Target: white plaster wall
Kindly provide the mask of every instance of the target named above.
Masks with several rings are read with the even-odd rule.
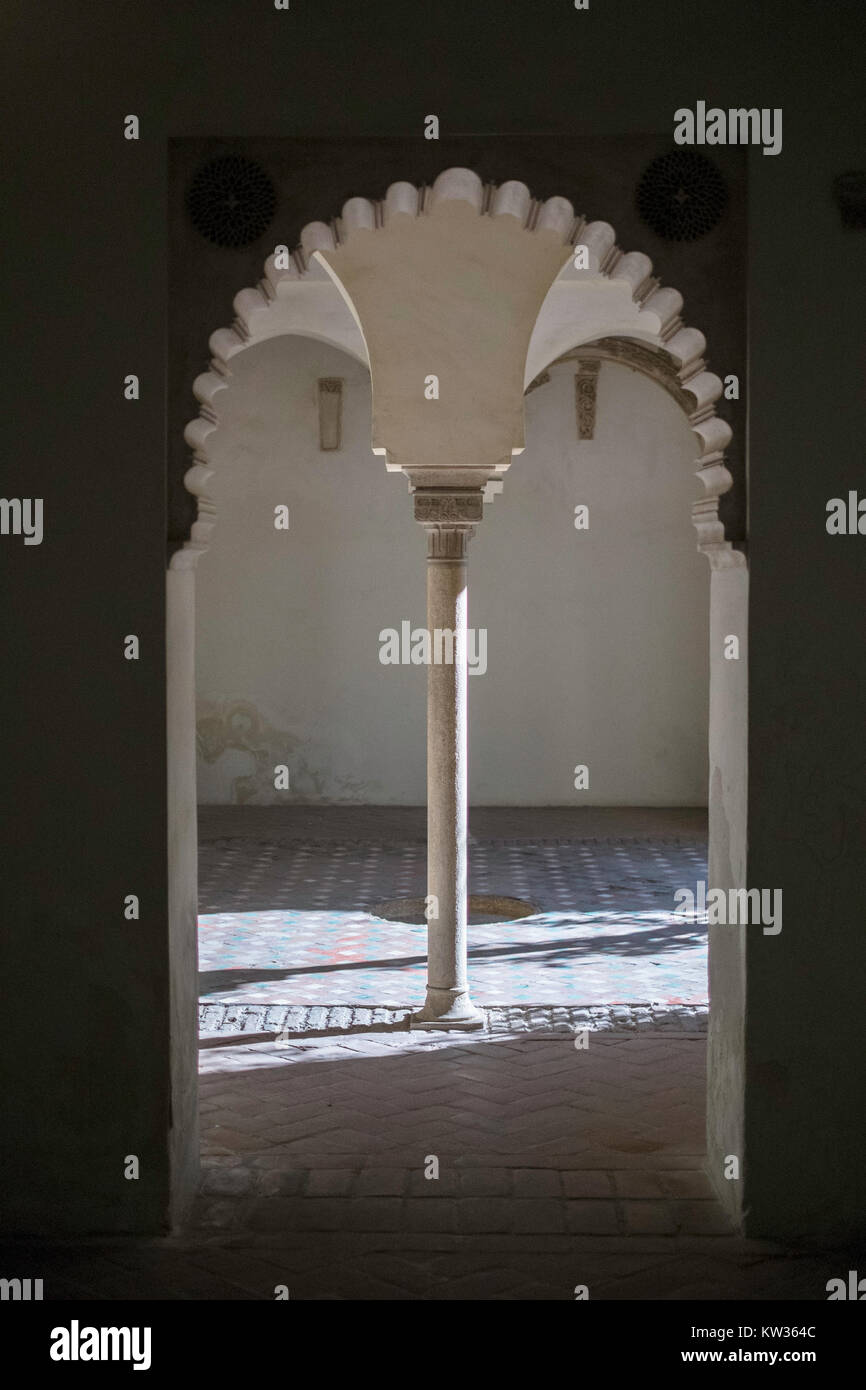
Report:
[[[680,410],[659,386],[621,364],[602,365],[595,440],[577,441],[573,365],[564,365],[526,399],[527,449],[514,463],[470,546],[470,625],[488,629],[488,673],[470,677],[470,796],[474,804],[706,804],[707,640],[709,567],[696,550],[689,506],[700,490],[694,475],[694,441]],[[312,800],[415,804],[425,801],[425,668],[380,665],[378,633],[407,619],[420,628],[425,618],[424,532],[414,521],[406,482],[370,452],[370,386],[365,368],[329,346],[306,339],[284,338],[262,343],[235,360],[230,388],[219,397],[220,427],[212,439],[219,527],[197,573],[198,786],[200,802]],[[317,379],[343,377],[343,448],[335,453],[318,451]],[[575,792],[572,771],[578,762],[590,766],[590,791]],[[272,512],[282,502],[291,508],[291,530],[275,531]],[[289,766],[292,792],[273,790],[273,766]],[[589,532],[573,529],[575,504],[590,506]]]
[[[744,565],[713,570],[710,643],[710,696],[713,714],[709,751],[709,850],[708,883],[724,890],[747,887],[748,731],[748,569]],[[745,1154],[744,1111],[745,1079],[746,927],[740,925],[709,926],[709,988],[715,1006],[710,1017],[707,1063],[708,1089],[707,1168],[718,1196],[735,1221],[742,1216],[743,1183],[724,1180],[726,1156]],[[740,637],[739,660],[729,660],[724,657],[726,638],[732,633]]]

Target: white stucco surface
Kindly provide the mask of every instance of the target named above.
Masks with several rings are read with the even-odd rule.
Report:
[[[425,668],[380,664],[380,630],[425,622],[425,537],[413,519],[406,481],[371,453],[370,377],[361,363],[320,342],[284,336],[250,349],[234,361],[229,389],[219,394],[219,428],[211,438],[211,484],[220,523],[197,571],[198,790],[200,802],[311,800],[419,804],[426,798]],[[469,551],[469,625],[487,628],[487,672],[470,676],[470,799],[476,804],[705,804],[709,566],[698,552],[689,507],[701,490],[693,472],[697,445],[676,403],[655,383],[620,363],[601,366],[594,440],[577,441],[573,364],[564,364],[526,398],[526,449],[504,477],[504,491],[486,511]],[[317,380],[324,375],[344,380],[342,449],[323,453],[318,448]],[[589,791],[574,791],[574,765],[589,765]],[[275,791],[273,768],[289,767],[291,791]],[[274,507],[290,507],[290,530],[274,529]],[[589,530],[574,530],[574,507],[590,507]]]

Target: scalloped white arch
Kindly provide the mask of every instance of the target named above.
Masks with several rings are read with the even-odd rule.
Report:
[[[197,500],[197,516],[187,540],[170,561],[174,569],[194,565],[214,529],[217,514],[206,490],[211,473],[208,439],[218,424],[218,396],[230,383],[233,358],[254,344],[285,334],[307,336],[338,347],[365,365],[369,360],[361,323],[319,256],[361,234],[375,233],[396,218],[423,218],[439,201],[467,201],[480,217],[517,219],[527,231],[553,232],[561,241],[565,263],[548,290],[532,332],[526,359],[524,383],[527,388],[550,364],[580,347],[605,338],[629,339],[657,351],[660,362],[673,372],[697,445],[697,472],[705,491],[692,510],[700,547],[714,569],[744,565],[746,558],[727,541],[718,514],[718,500],[733,484],[723,456],[732,430],[714,411],[723,389],[721,380],[705,368],[705,336],[682,322],[683,299],[677,290],[661,286],[647,255],[621,251],[610,223],[577,217],[569,200],[557,196],[539,203],[519,181],[486,186],[472,170],[452,169],[441,174],[430,188],[395,182],[380,202],[354,196],[344,205],[341,216],[329,223],[313,222],[304,227],[298,249],[269,256],[258,286],[243,289],[235,296],[233,325],[216,330],[210,337],[211,368],[194,380],[193,391],[200,404],[198,416],[185,427],[185,438],[194,456],[183,482]],[[585,247],[587,268],[576,269],[570,247]]]
[[[444,172],[429,189],[394,183],[380,202],[352,197],[332,223],[314,222],[303,228],[300,247],[280,267],[271,255],[257,287],[241,290],[234,300],[235,322],[211,336],[212,366],[193,384],[200,411],[184,432],[194,457],[184,483],[197,500],[197,518],[183,547],[172,556],[167,577],[167,707],[169,922],[172,958],[173,1183],[180,1190],[195,1159],[196,1036],[194,1019],[196,931],[196,836],[194,568],[199,554],[207,547],[216,516],[206,491],[211,472],[208,440],[218,423],[218,395],[229,386],[234,356],[268,338],[289,333],[321,339],[368,363],[363,334],[354,314],[317,253],[330,251],[356,236],[375,234],[395,219],[422,219],[443,199],[471,204],[479,218],[512,218],[527,232],[558,238],[562,267],[549,287],[529,338],[524,386],[529,387],[548,366],[570,354],[611,352],[610,343],[628,344],[638,366],[658,377],[685,410],[696,440],[697,469],[705,494],[692,508],[700,548],[710,561],[709,882],[722,889],[746,887],[748,569],[744,555],[729,544],[718,516],[718,500],[733,484],[723,456],[732,431],[714,412],[723,384],[705,368],[703,334],[683,324],[681,294],[660,285],[645,254],[619,250],[611,225],[578,217],[564,197],[537,202],[520,181],[485,186],[473,171],[457,169]],[[727,927],[711,932],[708,1137],[709,1171],[722,1173],[724,1155],[743,1152],[744,928]],[[720,1182],[717,1194],[736,1215],[740,1184]],[[728,633],[740,634],[741,660],[725,661],[721,648]],[[587,269],[575,269],[571,247],[587,248]]]

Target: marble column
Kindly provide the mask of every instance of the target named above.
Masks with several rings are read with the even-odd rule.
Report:
[[[427,531],[427,624],[430,646],[427,703],[428,893],[428,968],[426,1002],[420,1012],[412,1016],[412,1027],[464,1029],[483,1026],[484,1015],[471,1001],[467,972],[467,898],[468,876],[467,833],[468,791],[467,696],[467,546],[482,515],[482,492],[476,488],[449,492],[431,489],[415,492],[415,517]]]

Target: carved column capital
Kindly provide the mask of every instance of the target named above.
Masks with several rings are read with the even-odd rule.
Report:
[[[468,543],[475,531],[475,524],[483,517],[483,491],[479,488],[463,489],[425,488],[414,491],[414,517],[427,531],[428,546],[427,553],[429,560],[460,560],[466,558]]]

